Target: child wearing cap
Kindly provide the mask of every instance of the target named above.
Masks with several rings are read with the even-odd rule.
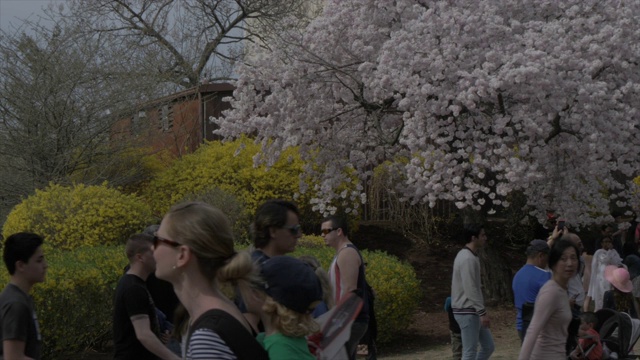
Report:
[[[270,359],[289,360],[312,360],[316,358],[310,353],[307,343],[306,336],[319,331],[319,326],[313,319],[311,314],[316,306],[322,299],[322,288],[319,280],[311,266],[297,259],[286,256],[275,256],[266,261],[262,265],[260,273],[264,283],[256,286],[253,296],[245,300],[248,310],[259,315],[265,327],[265,332],[258,335],[257,339],[267,351]]]

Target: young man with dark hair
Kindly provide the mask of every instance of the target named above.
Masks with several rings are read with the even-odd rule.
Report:
[[[285,255],[294,251],[297,245],[298,239],[302,237],[301,227],[299,223],[300,214],[299,210],[295,204],[289,201],[278,199],[272,199],[265,202],[257,209],[251,229],[251,234],[254,247],[251,256],[254,262],[260,265],[272,257],[277,256]],[[257,315],[247,311],[246,305],[243,300],[239,297],[236,304],[254,329],[259,331],[263,330],[263,325]]]
[[[155,271],[155,261],[153,255],[154,236],[147,234],[137,234],[131,236],[127,241],[125,250],[130,266],[125,275],[120,279],[116,289],[116,294],[114,300],[114,316],[113,327],[115,352],[114,359],[180,359],[169,350],[160,340],[160,330],[154,302],[146,287],[145,281],[149,275]]]
[[[352,325],[350,338],[345,345],[350,359],[355,359],[357,346],[360,340],[367,331],[369,320],[369,304],[366,289],[365,264],[360,253],[353,243],[349,239],[349,230],[346,218],[339,216],[331,216],[324,219],[321,225],[321,232],[327,246],[332,247],[336,252],[335,256],[329,270],[330,279],[335,292],[336,301],[337,305],[345,295],[350,292],[355,292],[363,298],[363,306]]]
[[[42,350],[42,340],[33,301],[29,294],[32,287],[36,284],[45,280],[47,265],[42,248],[43,238],[36,234],[23,232],[11,235],[6,240],[3,253],[3,259],[10,275],[10,281],[0,295],[0,331],[2,339],[2,350],[1,355],[3,359],[40,359]]]
[[[487,239],[484,228],[478,225],[466,225],[464,229],[464,240],[466,244],[458,253],[454,261],[452,280],[452,308],[455,320],[460,325],[463,350],[462,360],[488,360],[494,350],[494,344],[492,335],[489,329],[490,321],[485,308],[481,287],[480,268],[480,262],[477,252],[486,245]],[[480,344],[480,351],[477,350]]]
[[[260,206],[256,212],[252,230],[252,234],[255,250],[252,254],[253,259],[260,264],[269,258],[275,256],[284,255],[294,251],[298,241],[302,234],[301,228],[299,222],[300,213],[296,205],[291,202],[284,200],[268,200]]]

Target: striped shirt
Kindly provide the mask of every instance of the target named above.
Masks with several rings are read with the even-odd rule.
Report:
[[[220,336],[217,333],[210,329],[202,328],[194,331],[190,338],[186,355],[186,359],[193,360],[211,360],[215,359],[226,360],[238,360],[235,355]]]

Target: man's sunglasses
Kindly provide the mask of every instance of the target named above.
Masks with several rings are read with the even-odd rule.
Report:
[[[157,248],[160,243],[163,243],[169,246],[173,247],[177,247],[183,245],[179,243],[171,240],[160,237],[155,232],[153,239],[153,248]]]
[[[327,229],[321,229],[321,233],[322,235],[326,235],[332,232],[333,231],[339,229],[337,228],[329,228]]]
[[[295,236],[299,235],[301,232],[301,228],[300,224],[296,224],[298,225],[288,226],[289,227],[286,226],[283,228],[289,230],[290,233]]]

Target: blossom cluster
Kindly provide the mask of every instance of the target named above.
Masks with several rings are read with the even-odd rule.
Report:
[[[434,205],[437,200],[448,200],[460,207],[486,211],[509,205],[508,195],[516,190],[525,193],[531,214],[542,220],[548,208],[560,213],[577,225],[610,220],[610,205],[629,208],[631,181],[640,168],[640,139],[638,135],[640,98],[640,34],[640,3],[616,0],[606,2],[577,0],[555,1],[396,0],[326,0],[323,13],[303,29],[292,28],[271,41],[269,49],[257,49],[250,62],[237,68],[239,76],[231,110],[215,121],[221,126],[217,133],[233,139],[249,132],[263,143],[265,157],[277,155],[284,148],[298,145],[303,155],[317,164],[309,173],[321,179],[315,200],[318,204],[339,196],[338,186],[345,181],[343,169],[353,169],[364,182],[371,177],[373,168],[384,161],[407,157],[410,161],[398,164],[403,179],[396,188],[409,200]],[[357,203],[365,198],[353,192],[349,198]]]

